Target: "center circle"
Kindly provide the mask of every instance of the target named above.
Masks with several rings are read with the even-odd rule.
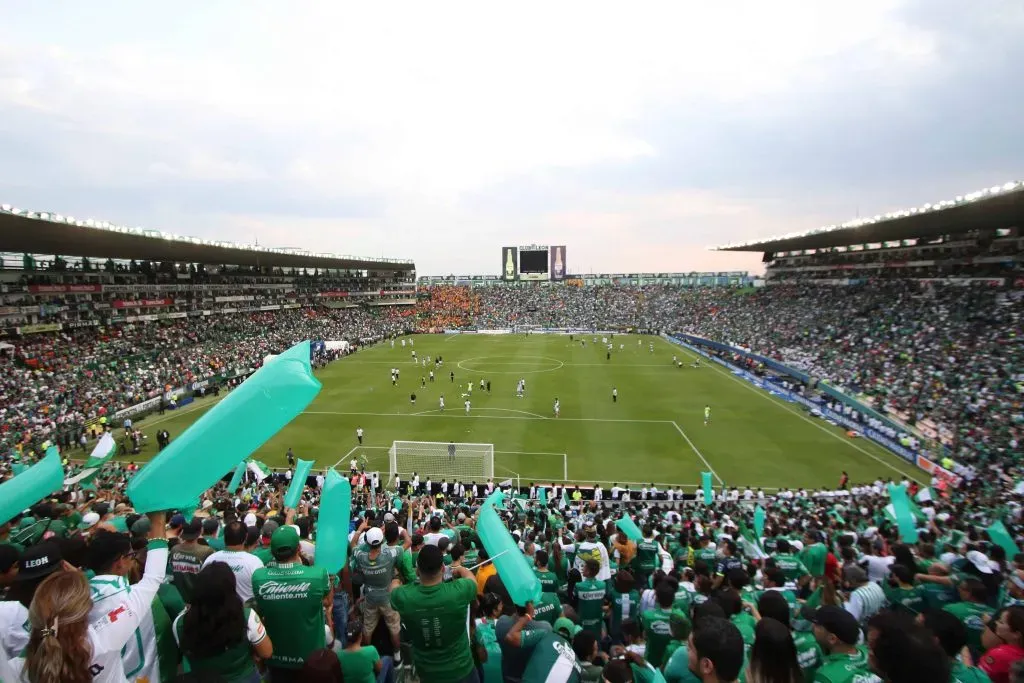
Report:
[[[495,374],[510,374],[517,375],[534,374],[558,370],[564,367],[564,362],[553,358],[542,356],[485,356],[461,360],[456,364],[460,369],[472,372]],[[470,367],[473,365],[479,365],[488,368]],[[549,367],[535,367],[539,365],[545,365]],[[502,369],[489,369],[491,368],[504,368]]]

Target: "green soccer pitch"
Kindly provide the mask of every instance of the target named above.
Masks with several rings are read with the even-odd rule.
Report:
[[[385,343],[361,351],[317,371],[323,390],[309,408],[253,455],[271,467],[284,467],[289,447],[299,459],[315,459],[317,469],[336,465],[347,469],[349,458],[366,454],[370,468],[388,474],[388,449],[395,440],[414,441],[492,443],[495,450],[495,481],[518,475],[522,483],[562,480],[564,461],[569,479],[584,485],[600,481],[607,489],[612,483],[700,485],[701,471],[713,471],[716,484],[770,488],[834,487],[845,469],[854,483],[907,475],[922,481],[924,473],[864,438],[853,439],[800,407],[757,389],[716,364],[703,360],[699,368],[690,367],[695,355],[658,337],[616,334],[610,361],[600,338],[584,334],[585,346],[562,335],[466,335],[413,335],[414,347]],[[155,431],[166,428],[174,439],[215,403],[205,398],[177,412],[150,416],[139,423],[150,439],[141,456],[121,456],[119,460],[147,460],[155,454]],[[436,381],[421,388],[420,381],[434,365],[411,362],[413,348],[421,359],[443,357],[443,366],[435,370]],[[466,414],[463,395],[472,381],[471,413]],[[517,399],[515,388],[520,377],[526,380],[526,396]],[[391,386],[390,369],[401,370],[398,387]],[[357,447],[356,427],[364,429],[364,448]],[[491,394],[479,390],[480,379],[491,380]],[[711,406],[711,424],[704,425],[704,405]],[[553,417],[554,398],[560,399],[560,418]],[[447,402],[444,414],[438,410],[441,393]],[[672,365],[673,355],[684,361],[683,369]],[[618,391],[618,402],[612,402],[613,387]]]

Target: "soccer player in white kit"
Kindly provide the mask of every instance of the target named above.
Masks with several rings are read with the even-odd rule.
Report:
[[[704,422],[705,426],[709,424],[711,419],[711,410],[709,405],[706,405],[704,411]]]
[[[553,408],[555,418],[559,417],[560,411],[560,402],[558,398],[556,397]]]
[[[443,395],[441,395],[439,399],[439,404],[440,412],[444,412],[445,408],[445,400]]]
[[[467,399],[465,402],[465,409],[467,416],[470,412],[471,408],[471,404],[470,400]]]

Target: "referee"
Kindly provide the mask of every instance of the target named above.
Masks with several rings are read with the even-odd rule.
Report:
[[[448,453],[449,461],[455,461],[456,447],[452,441],[448,446]]]

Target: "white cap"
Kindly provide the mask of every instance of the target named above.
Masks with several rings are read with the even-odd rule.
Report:
[[[368,529],[365,533],[365,539],[367,544],[371,546],[376,546],[382,544],[384,539],[384,535],[381,529],[375,527]]]
[[[391,522],[395,521],[395,517],[393,513],[389,512],[384,515],[384,521],[387,522]]]
[[[100,518],[99,514],[95,512],[89,512],[83,515],[82,522],[82,526],[85,528],[90,528],[94,526],[99,522]]]
[[[992,574],[994,570],[993,564],[988,557],[979,551],[969,551],[966,556],[967,560],[981,572],[985,574]]]

